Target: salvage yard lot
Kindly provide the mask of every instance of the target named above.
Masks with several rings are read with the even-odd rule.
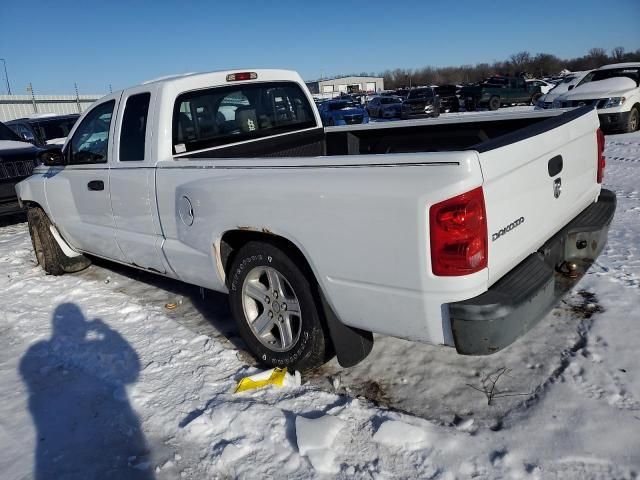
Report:
[[[0,228],[0,374],[0,469],[7,480],[55,471],[79,478],[92,478],[98,471],[112,478],[307,478],[321,475],[322,468],[341,478],[636,478],[640,469],[640,374],[636,353],[640,330],[640,133],[607,136],[605,187],[617,192],[618,206],[606,250],[577,288],[529,334],[507,349],[491,357],[460,357],[452,349],[378,337],[372,354],[360,365],[344,371],[334,361],[303,377],[301,386],[232,394],[238,379],[259,370],[236,335],[225,296],[100,261],[81,273],[59,277],[46,276],[36,263],[25,223],[3,222]],[[322,460],[311,462],[298,451],[295,417],[315,418],[333,414],[343,422]],[[391,419],[418,427],[405,437],[373,435]],[[500,374],[490,406],[483,391],[482,381]]]

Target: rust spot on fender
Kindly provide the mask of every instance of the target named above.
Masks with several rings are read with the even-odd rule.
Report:
[[[243,231],[248,231],[261,232],[267,234],[274,234],[271,230],[266,227],[259,228],[250,226],[237,226],[237,229]]]

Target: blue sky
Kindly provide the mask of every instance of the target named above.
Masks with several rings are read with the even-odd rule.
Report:
[[[297,1],[167,1],[121,0],[105,1],[31,0],[27,2],[2,1],[0,7],[0,58],[5,58],[13,94],[24,94],[29,81],[33,83],[35,94],[72,93],[74,81],[78,83],[80,93],[107,93],[110,83],[115,90],[166,74],[245,67],[268,67],[296,69],[306,79],[351,72],[380,72],[386,69],[471,64],[501,60],[518,51],[547,52],[563,57],[580,56],[593,47],[611,48],[622,45],[628,51],[640,48],[640,0],[559,0],[407,1],[403,2]],[[0,72],[0,92],[5,93],[4,74]]]

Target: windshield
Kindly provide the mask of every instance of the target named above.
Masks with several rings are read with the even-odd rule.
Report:
[[[570,83],[577,79],[579,77],[576,75],[568,75],[562,78],[560,82],[557,83],[559,84]]]
[[[70,131],[78,118],[65,118],[61,119],[38,121],[34,126],[42,139],[46,141],[54,139],[67,137]]]
[[[349,108],[354,108],[357,106],[352,102],[348,102],[344,101],[346,102],[340,102],[332,103],[327,106],[330,111],[334,111]]]
[[[595,71],[585,77],[581,84],[591,82],[603,80],[611,78],[622,77],[626,77],[632,79],[638,86],[640,79],[640,68],[636,67],[634,68],[624,68],[608,69]]]
[[[19,137],[19,136],[6,126],[4,124],[0,123],[0,140],[4,140],[17,141],[24,142],[24,140]]]
[[[428,88],[424,88],[426,89],[419,89],[411,90],[408,96],[409,99],[420,98],[430,97],[433,96],[432,90]]]
[[[381,98],[380,101],[381,104],[398,104],[403,102],[398,98],[388,97],[384,97],[386,98]]]

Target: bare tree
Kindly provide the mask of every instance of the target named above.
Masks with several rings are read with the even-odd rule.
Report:
[[[554,55],[547,53],[538,53],[534,56],[525,51],[514,54],[507,60],[476,64],[435,68],[431,66],[425,66],[416,70],[404,69],[387,70],[381,74],[384,78],[386,88],[390,89],[417,85],[474,83],[493,75],[511,75],[523,73],[543,77],[557,74],[565,68],[572,71],[588,70],[600,67],[608,63],[640,61],[640,49],[633,52],[625,52],[623,47],[614,48],[609,56],[603,48],[592,48],[585,56],[569,59],[561,59]]]
[[[625,56],[625,51],[624,47],[619,46],[612,49],[611,57],[617,62],[622,62]]]
[[[510,62],[513,69],[515,73],[526,72],[531,62],[531,57],[530,53],[526,51],[521,52],[517,53],[510,56]]]

